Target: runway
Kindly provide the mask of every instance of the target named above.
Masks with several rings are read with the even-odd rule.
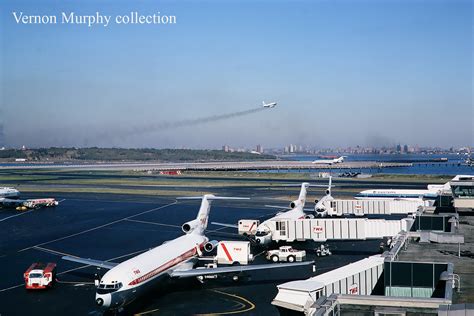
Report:
[[[175,163],[150,162],[138,163],[134,162],[114,163],[80,163],[76,162],[72,163],[32,163],[0,164],[0,170],[23,169],[55,169],[78,170],[116,170],[165,171],[170,170],[193,171],[238,171],[261,170],[308,170],[331,169],[366,169],[406,167],[411,167],[413,163],[393,162],[361,161],[353,161],[334,164],[317,164],[310,161],[275,160],[261,161],[256,161],[247,162],[197,162]]]
[[[102,315],[94,302],[95,290],[93,279],[95,273],[105,273],[94,268],[61,260],[60,256],[69,255],[119,262],[183,234],[179,226],[184,222],[195,218],[199,204],[195,202],[178,203],[170,198],[143,196],[131,200],[126,196],[110,194],[59,193],[54,197],[67,199],[56,208],[35,210],[16,217],[16,210],[0,210],[0,266],[4,272],[0,282],[0,315],[45,315],[58,314],[81,315]],[[129,306],[123,313],[171,315],[180,314],[205,314],[222,315],[239,314],[278,315],[277,311],[270,303],[276,293],[276,285],[290,279],[302,279],[314,275],[309,267],[250,274],[248,279],[237,283],[227,280],[212,282],[202,285],[197,280],[173,281],[154,290]],[[210,216],[211,221],[233,223],[242,218],[255,218],[269,216],[269,210],[249,201],[243,202],[215,201]],[[52,290],[28,292],[24,289],[22,275],[31,262],[58,262],[58,282]],[[342,252],[356,248],[367,251],[359,254],[344,254],[321,258],[316,261],[317,273],[321,273],[359,259],[377,251],[379,241],[366,241],[359,243],[345,243],[333,244]],[[236,235],[232,229],[209,225],[207,236],[213,239],[222,240],[234,239]],[[299,248],[308,247],[308,252],[313,244],[300,244]],[[257,256],[256,263],[265,263],[264,258]],[[310,254],[308,259],[314,259],[314,254]]]

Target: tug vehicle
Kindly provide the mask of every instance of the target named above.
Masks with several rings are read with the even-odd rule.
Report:
[[[276,263],[282,261],[286,261],[291,263],[297,261],[303,261],[307,253],[303,250],[298,250],[294,249],[290,246],[283,246],[279,248],[279,249],[267,251],[266,258],[271,261]]]
[[[40,263],[33,263],[26,271],[24,274],[25,286],[27,290],[34,289],[32,290],[40,289],[44,289],[51,288],[55,282],[56,272],[56,263],[46,263],[48,264]]]

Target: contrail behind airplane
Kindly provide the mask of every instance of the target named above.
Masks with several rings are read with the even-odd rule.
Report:
[[[151,132],[181,127],[186,127],[198,125],[207,123],[220,121],[233,118],[247,115],[265,110],[262,106],[258,108],[250,109],[248,110],[230,113],[205,117],[169,122],[167,121],[159,122],[152,124],[135,128],[132,133],[134,134]]]

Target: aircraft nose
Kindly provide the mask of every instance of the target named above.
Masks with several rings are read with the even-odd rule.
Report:
[[[96,303],[99,307],[103,307],[105,308],[110,307],[111,303],[111,295],[109,294],[96,294]]]

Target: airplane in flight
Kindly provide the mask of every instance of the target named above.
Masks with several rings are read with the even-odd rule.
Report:
[[[340,157],[333,159],[331,159],[315,160],[311,163],[316,164],[324,164],[329,165],[336,164],[344,162],[344,158],[346,158],[346,156],[340,156]]]
[[[269,103],[265,103],[265,101],[262,101],[262,106],[265,108],[274,108],[277,104],[277,102]]]
[[[201,199],[201,205],[196,218],[183,224],[182,229],[185,235],[165,242],[161,245],[120,263],[67,256],[62,257],[63,259],[102,268],[109,269],[97,283],[97,288],[95,301],[98,306],[109,309],[120,309],[159,283],[171,278],[177,278],[202,277],[208,275],[216,275],[277,268],[295,267],[295,263],[253,265],[243,266],[237,265],[213,268],[195,268],[196,263],[203,254],[203,251],[211,251],[217,246],[218,241],[210,240],[205,236],[210,210],[211,202],[215,200],[240,200],[249,198],[225,197],[219,197],[209,194],[199,197],[177,198],[182,200]],[[312,264],[312,262],[297,263],[297,266]]]

